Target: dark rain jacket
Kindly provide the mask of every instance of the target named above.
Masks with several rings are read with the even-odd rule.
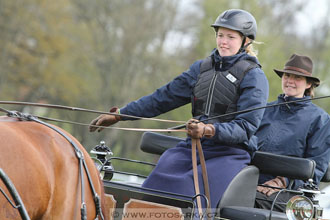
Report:
[[[309,101],[299,102],[267,108],[266,110],[259,129],[256,134],[258,140],[259,150],[284,155],[294,156],[311,159],[316,162],[316,167],[314,179],[315,183],[318,184],[326,171],[330,158],[330,117],[324,110]],[[290,101],[299,100],[299,98],[289,97],[284,98],[284,95],[280,95],[277,101],[268,104],[270,105]],[[299,180],[295,180],[293,186],[294,190],[303,185],[303,181]],[[262,183],[275,177],[260,175],[260,179],[259,182]],[[303,98],[305,99],[311,98],[308,96]]]
[[[191,98],[200,70],[200,66],[203,60],[199,60],[192,64],[189,69],[164,86],[158,89],[153,93],[130,103],[119,111],[123,114],[145,117],[154,117],[179,107],[187,104],[191,102]],[[263,115],[264,109],[254,111],[237,115],[232,121],[224,123],[215,123],[216,132],[214,137],[209,140],[209,143],[204,143],[205,145],[224,144],[230,146],[240,146],[252,152],[257,149],[256,142],[254,145],[248,144],[249,140],[257,130]],[[260,68],[255,68],[247,72],[240,85],[239,93],[240,97],[237,103],[237,109],[238,111],[256,107],[265,106],[268,98],[268,82],[266,76]],[[255,63],[259,63],[257,59],[245,53],[241,53],[230,57],[221,57],[216,49],[212,53],[216,62],[222,62],[220,71],[226,71],[238,61],[244,59],[254,60]]]

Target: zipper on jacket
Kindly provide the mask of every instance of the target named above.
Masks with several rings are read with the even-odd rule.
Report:
[[[209,116],[211,108],[212,101],[213,97],[214,89],[216,80],[218,75],[216,69],[215,72],[211,81],[208,93],[207,100],[205,108],[205,115],[208,116]],[[222,68],[222,62],[220,62],[219,70],[220,69]]]

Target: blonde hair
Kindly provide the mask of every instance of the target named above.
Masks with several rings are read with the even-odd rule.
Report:
[[[257,41],[251,39],[247,37],[246,39],[250,41],[248,42],[251,42],[249,46],[245,49],[248,54],[252,56],[257,57],[258,54],[258,50],[253,47],[253,43],[254,44],[260,45],[265,43]]]
[[[248,39],[253,42],[250,43],[252,44],[249,44],[245,50],[247,53],[248,54],[252,56],[257,57],[258,51],[254,49],[253,45],[254,41],[250,40],[249,38],[245,38]]]

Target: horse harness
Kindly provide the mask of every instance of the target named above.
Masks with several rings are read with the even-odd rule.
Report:
[[[63,132],[50,124],[44,122],[40,120],[36,117],[32,115],[23,113],[16,111],[8,111],[1,108],[0,110],[4,111],[6,112],[8,117],[11,117],[26,121],[33,121],[39,123],[52,129],[58,133],[66,139],[71,145],[74,148],[77,159],[78,157],[79,163],[79,177],[81,184],[81,209],[80,207],[81,215],[81,219],[83,220],[87,220],[87,209],[85,201],[85,195],[84,191],[85,185],[83,179],[83,174],[84,176],[83,169],[84,169],[92,191],[96,210],[96,216],[95,220],[99,217],[103,220],[104,220],[104,217],[102,213],[100,196],[97,193],[94,186],[87,166],[84,157],[83,153],[72,139]]]

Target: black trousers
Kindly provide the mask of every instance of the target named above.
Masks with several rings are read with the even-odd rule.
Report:
[[[268,196],[262,193],[258,192],[257,193],[256,195],[255,208],[260,208],[270,210],[272,206],[274,200],[278,192],[271,194],[273,195]],[[290,199],[292,197],[298,194],[296,194],[288,192],[281,192],[276,199],[273,209],[273,211],[284,212],[285,212],[286,208],[286,204]]]

